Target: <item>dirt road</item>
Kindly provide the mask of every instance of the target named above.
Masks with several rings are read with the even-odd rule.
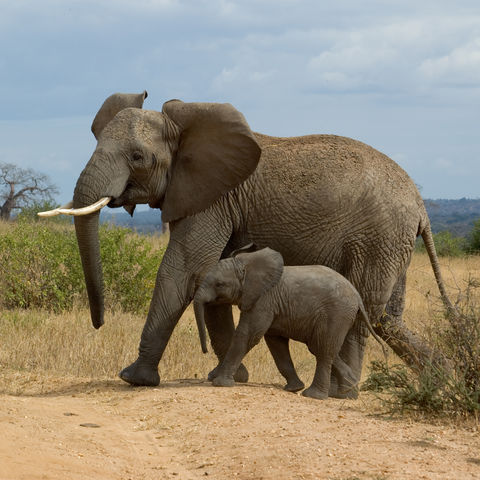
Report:
[[[214,388],[207,382],[195,380],[164,383],[159,389],[131,388],[119,381],[91,382],[57,380],[41,387],[41,393],[27,388],[19,395],[6,392],[0,395],[0,479],[50,480],[103,479],[228,479],[426,479],[480,479],[480,433],[476,429],[388,419],[372,414],[372,397],[364,393],[358,401],[318,401],[287,393],[277,387],[251,384],[227,389]]]

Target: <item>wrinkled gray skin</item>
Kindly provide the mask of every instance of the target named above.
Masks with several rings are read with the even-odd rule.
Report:
[[[440,290],[444,294],[427,215],[421,198],[413,182],[397,164],[371,147],[352,139],[329,135],[314,135],[290,138],[276,138],[252,133],[243,116],[229,104],[184,103],[178,100],[165,103],[162,112],[142,110],[144,94],[117,94],[107,99],[94,120],[92,129],[98,141],[95,151],[78,179],[74,193],[74,208],[86,206],[105,196],[113,196],[110,207],[122,206],[131,213],[139,202],[162,209],[162,221],[170,223],[170,241],[159,269],[148,316],[141,337],[138,359],[119,374],[122,379],[134,385],[156,385],[160,382],[157,367],[173,330],[192,298],[201,274],[235,249],[253,241],[259,248],[269,246],[282,254],[286,265],[326,265],[342,274],[356,287],[372,320],[380,318],[385,309],[393,319],[401,322],[405,289],[405,275],[417,235],[422,235],[427,246]],[[75,217],[75,226],[86,282],[93,324],[98,329],[103,323],[103,284],[98,235],[98,212],[84,217]],[[224,358],[234,331],[230,305],[215,305],[206,307],[205,320],[213,348],[220,361]],[[356,322],[345,340],[339,355],[352,371],[356,383],[360,377],[364,350],[368,333],[363,322]],[[330,395],[341,396],[337,386],[345,383],[334,367]],[[247,381],[249,372],[241,365],[234,378]]]
[[[379,342],[366,314],[361,297],[351,283],[332,269],[322,266],[284,266],[281,254],[268,248],[252,253],[235,253],[232,258],[222,260],[208,271],[194,297],[194,309],[199,329],[202,351],[206,352],[204,313],[205,306],[211,303],[226,303],[239,305],[241,315],[230,346],[217,371],[217,376],[212,380],[215,386],[234,386],[234,375],[246,353],[258,343],[263,336],[280,372],[287,382],[285,389],[294,392],[303,389],[304,385],[296,373],[289,349],[289,338],[305,343],[317,361],[314,378],[310,387],[303,391],[302,395],[319,399],[328,398],[332,365],[334,360],[340,377],[353,383],[354,375],[350,368],[337,356],[348,332],[359,317]],[[351,383],[339,386],[339,393],[345,395],[357,386]]]

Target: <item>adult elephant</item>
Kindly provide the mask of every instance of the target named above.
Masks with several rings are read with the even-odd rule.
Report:
[[[110,207],[123,207],[132,214],[136,204],[145,203],[162,210],[162,221],[170,223],[170,240],[158,273],[149,312],[141,337],[138,359],[120,373],[120,377],[131,384],[153,386],[159,384],[158,365],[175,325],[193,297],[195,288],[206,269],[233,250],[250,242],[280,251],[286,265],[319,264],[329,266],[344,275],[360,292],[372,323],[376,323],[380,335],[410,363],[421,362],[425,349],[413,342],[401,319],[404,303],[406,272],[418,234],[424,239],[444,303],[451,309],[441,278],[426,210],[414,183],[396,163],[371,147],[352,139],[330,135],[278,138],[252,133],[242,114],[229,104],[166,102],[161,112],[142,110],[144,94],[116,94],[106,99],[91,127],[99,143],[78,180],[73,199],[74,214],[87,206],[88,215],[75,217],[75,226],[87,287],[93,325],[98,328],[104,323],[103,285],[98,236],[98,207],[88,207],[105,197]],[[330,396],[356,396],[351,387],[360,377],[367,332],[360,321],[351,329],[339,354],[351,368],[354,378],[342,378],[340,370],[333,367]],[[205,319],[213,348],[220,361],[225,356],[234,328],[230,306],[208,306]],[[237,381],[247,381],[248,373],[242,365],[235,376]]]

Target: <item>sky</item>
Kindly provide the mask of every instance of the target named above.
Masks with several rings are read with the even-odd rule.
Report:
[[[70,201],[77,178],[97,145],[89,127],[104,99],[114,92],[148,92],[145,109],[161,110],[163,102],[175,97],[186,101],[229,102],[242,112],[254,131],[279,136],[330,133],[359,139],[388,155],[409,173],[425,198],[480,198],[480,5],[478,0],[377,0],[135,0],[0,0],[0,160],[46,173],[59,188],[58,203]]]

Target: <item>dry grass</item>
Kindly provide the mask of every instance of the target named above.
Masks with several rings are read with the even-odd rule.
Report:
[[[81,308],[69,313],[55,315],[40,311],[3,311],[0,322],[0,390],[11,392],[22,387],[22,378],[45,375],[78,377],[92,379],[114,379],[121,369],[135,360],[144,318],[129,314],[107,312],[105,325],[97,331],[91,327],[88,309]],[[192,309],[188,308],[174,332],[159,367],[161,378],[165,380],[180,378],[205,378],[208,372],[217,362],[212,352],[202,355]],[[412,330],[426,336],[435,318],[441,317],[442,307],[428,257],[423,254],[416,254],[409,271],[405,320]],[[453,302],[471,279],[480,280],[480,257],[442,259],[442,269],[449,292]],[[250,381],[266,383],[284,383],[263,341],[259,346],[252,350],[245,361],[250,373]],[[298,372],[306,384],[313,376],[314,359],[304,345],[293,342],[292,353]],[[366,351],[365,366],[373,359],[383,359],[381,348],[371,339]],[[165,242],[165,238],[159,238],[157,242]],[[394,360],[394,353],[389,355]]]
[[[427,253],[416,253],[413,257],[407,276],[407,288],[405,309],[403,319],[411,330],[426,338],[430,338],[430,329],[437,323],[433,321],[443,318],[444,308],[439,296],[438,289]],[[480,256],[467,256],[463,257],[440,257],[441,270],[448,294],[452,303],[463,302],[465,290],[470,283],[480,282]],[[382,354],[380,346],[370,339],[366,353],[366,361],[382,359]],[[476,294],[477,303],[480,303],[480,289]],[[392,361],[395,361],[395,355],[391,353]]]
[[[12,225],[12,222],[8,222],[3,220],[0,220],[0,235],[5,233],[8,232]]]

